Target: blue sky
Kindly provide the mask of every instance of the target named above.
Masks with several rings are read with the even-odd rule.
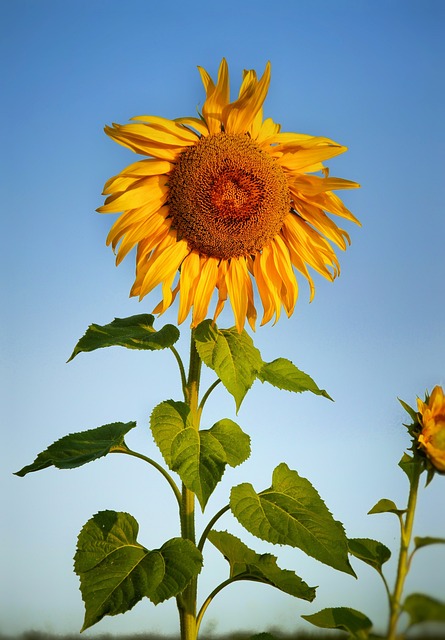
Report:
[[[350,536],[380,539],[396,553],[397,523],[391,516],[365,516],[382,496],[404,505],[407,487],[403,474],[396,465],[409,441],[402,424],[406,417],[396,398],[412,403],[436,384],[445,384],[443,151],[444,57],[443,25],[445,5],[440,1],[244,1],[213,4],[192,2],[11,0],[2,2],[1,54],[4,95],[1,102],[3,229],[0,276],[2,283],[3,438],[1,476],[3,500],[1,630],[9,634],[33,628],[62,633],[80,629],[84,611],[72,565],[77,533],[92,514],[105,508],[128,511],[140,521],[142,543],[154,549],[177,533],[175,508],[162,482],[139,462],[118,455],[70,472],[49,470],[20,479],[12,475],[54,440],[68,433],[119,420],[139,420],[130,445],[156,457],[147,425],[151,409],[165,398],[181,398],[173,360],[164,352],[148,354],[116,349],[103,350],[65,362],[88,325],[153,310],[159,296],[152,294],[141,303],[128,297],[135,267],[131,256],[117,269],[104,240],[113,218],[96,214],[104,181],[138,158],[105,137],[102,126],[145,113],[170,117],[193,115],[205,99],[196,65],[215,75],[222,56],[228,59],[234,94],[244,67],[262,72],[268,59],[272,64],[272,81],[264,111],[287,130],[326,136],[348,146],[350,151],[329,163],[331,174],[361,182],[362,188],[343,196],[364,227],[347,226],[353,244],[340,258],[343,273],[333,285],[316,276],[316,297],[310,305],[304,282],[293,318],[258,330],[254,340],[266,361],[286,355],[330,392],[336,403],[314,396],[296,396],[257,384],[248,395],[236,420],[252,437],[252,456],[242,467],[227,472],[208,506],[208,518],[226,503],[230,486],[249,480],[259,490],[269,487],[272,469],[282,460],[311,481]],[[320,584],[314,604],[304,603],[261,585],[234,585],[222,592],[208,610],[203,632],[311,628],[299,617],[327,606],[349,606],[362,610],[381,628],[386,613],[383,587],[370,568],[354,563],[359,581],[305,558],[298,550],[269,546],[247,535],[228,516],[219,522],[258,551],[276,553],[281,567],[293,569],[311,585]],[[177,625],[174,602],[155,607],[146,601],[126,615],[106,619],[86,634],[148,631],[175,632]],[[437,478],[421,495],[415,533],[421,535],[445,536],[444,478]],[[443,548],[430,547],[414,563],[408,591],[423,591],[444,599]],[[208,547],[201,597],[228,574],[224,560]],[[236,416],[231,398],[218,389],[207,411],[207,420]],[[186,357],[189,333],[185,323],[180,346]],[[175,322],[176,308],[157,323]],[[229,327],[233,320],[228,312],[218,324]],[[390,581],[396,564],[388,563]]]

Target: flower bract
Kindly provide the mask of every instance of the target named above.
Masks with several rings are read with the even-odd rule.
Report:
[[[420,417],[420,422],[422,429],[418,437],[418,443],[435,468],[441,472],[445,472],[445,397],[442,387],[436,386],[429,397],[425,402],[419,399],[417,400],[418,410]]]
[[[295,269],[309,281],[312,300],[315,291],[310,269],[333,281],[340,269],[332,244],[343,250],[350,241],[347,232],[336,225],[330,214],[358,222],[334,191],[358,187],[355,182],[329,176],[323,162],[345,151],[345,147],[325,137],[283,132],[271,118],[263,119],[263,107],[270,81],[270,63],[259,80],[254,70],[245,71],[238,97],[230,102],[228,63],[222,59],[216,84],[203,68],[199,68],[206,94],[200,117],[184,117],[173,120],[151,115],[133,117],[131,124],[106,126],[105,132],[118,143],[145,157],[127,167],[105,184],[106,202],[97,210],[103,213],[120,213],[106,239],[115,251],[117,264],[136,247],[136,277],[130,294],[141,299],[161,284],[162,300],[153,311],[163,313],[179,295],[178,322],[183,322],[191,312],[193,328],[207,317],[209,307],[215,297],[214,320],[229,300],[239,332],[247,320],[255,328],[258,300],[263,307],[262,324],[278,319],[282,308],[291,316],[299,293]]]

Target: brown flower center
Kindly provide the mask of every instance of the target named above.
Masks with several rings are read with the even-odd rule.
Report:
[[[286,178],[281,168],[274,160],[246,135],[234,135],[220,133],[200,138],[196,145],[187,148],[180,154],[169,181],[169,209],[178,237],[186,239],[192,249],[204,254],[223,259],[254,254],[259,251],[280,231],[284,219],[290,209],[290,199]]]

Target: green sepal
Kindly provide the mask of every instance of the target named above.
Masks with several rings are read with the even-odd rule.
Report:
[[[123,451],[127,450],[124,440],[126,433],[136,426],[136,422],[115,422],[93,429],[68,435],[63,437],[52,444],[44,451],[38,454],[33,463],[24,467],[14,474],[23,477],[28,473],[38,471],[53,466],[60,469],[70,469],[75,468],[102,457],[113,451]]]
[[[402,610],[408,614],[410,618],[409,626],[411,626],[425,622],[445,622],[445,603],[426,595],[415,593],[406,597],[406,598],[403,604]]]
[[[369,633],[372,627],[372,623],[366,615],[354,609],[345,607],[339,607],[335,608],[326,608],[314,614],[300,616],[312,624],[320,628],[337,629],[343,630],[349,633],[351,638],[359,640],[364,640],[369,637]]]
[[[368,511],[368,515],[374,514],[385,513],[393,513],[399,516],[403,515],[407,510],[400,510],[397,506],[392,500],[384,498],[380,500]]]
[[[334,519],[318,493],[308,480],[299,476],[297,472],[289,469],[283,462],[273,471],[272,486],[257,494],[251,484],[244,483],[233,488],[231,492],[230,505],[233,514],[245,529],[259,538],[275,544],[283,544],[301,549],[308,555],[336,569],[355,576],[353,569],[349,563],[347,539],[342,524]]]
[[[143,598],[148,597],[155,605],[179,594],[202,569],[202,555],[191,541],[180,538],[174,538],[168,541],[159,549],[151,551],[142,546],[137,540],[138,524],[132,516],[126,513],[110,511],[102,511],[93,516],[84,526],[79,534],[77,548],[74,560],[74,569],[80,580],[80,588],[85,606],[85,617],[82,631],[97,623],[106,615],[114,615],[128,611]]]
[[[240,334],[235,328],[229,329],[218,329],[215,323],[209,320],[205,320],[199,324],[194,331],[194,338],[197,351],[202,361],[216,373],[227,390],[235,399],[237,412],[246,394],[251,387],[262,367],[262,361],[260,353],[253,343],[252,339],[244,329]]]
[[[416,550],[421,548],[427,546],[435,544],[445,544],[445,538],[431,537],[417,537],[417,535],[414,539],[415,548]]]
[[[408,478],[410,486],[415,482],[417,482],[420,474],[423,470],[425,466],[425,458],[413,457],[406,453],[404,453],[398,465],[404,472]]]
[[[323,396],[331,400],[333,400],[326,391],[319,388],[310,376],[297,368],[290,360],[283,358],[279,358],[271,362],[263,362],[262,367],[258,374],[258,379],[262,382],[266,382],[280,389],[298,393],[300,392],[309,391],[315,394]]]
[[[154,316],[150,314],[140,314],[125,318],[115,318],[111,323],[102,326],[95,324],[90,325],[85,334],[78,342],[68,362],[81,352],[89,352],[101,348],[113,346],[121,346],[129,349],[146,350],[157,350],[171,347],[178,339],[180,334],[178,328],[173,325],[167,324],[158,331],[153,328]]]
[[[402,399],[398,398],[399,401],[402,406],[405,410],[410,416],[413,421],[414,422],[418,422],[418,414],[416,410],[414,409],[404,401]]]
[[[383,544],[381,542],[365,538],[348,539],[349,552],[354,556],[374,568],[381,574],[382,565],[390,559],[391,555],[391,551]]]
[[[207,502],[224,473],[227,464],[234,467],[245,461],[250,456],[250,439],[234,421],[227,419],[220,420],[207,430],[196,430],[192,424],[190,410],[185,403],[170,400],[162,403],[153,410],[150,421],[153,437],[170,469],[177,472],[185,486],[196,494],[203,510]]]
[[[221,532],[213,530],[208,534],[208,539],[223,555],[230,565],[230,577],[235,578],[258,581],[272,586],[288,594],[311,602],[316,597],[315,588],[307,585],[298,575],[291,571],[281,569],[277,564],[277,558],[270,554],[258,554],[245,545],[240,539],[225,531]]]

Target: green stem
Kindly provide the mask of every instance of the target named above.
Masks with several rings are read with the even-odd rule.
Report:
[[[396,579],[393,593],[390,600],[390,616],[387,636],[387,640],[396,640],[397,636],[397,626],[401,611],[401,606],[403,590],[406,578],[409,570],[410,559],[408,552],[411,540],[418,492],[418,487],[421,470],[420,465],[414,468],[412,477],[410,481],[410,489],[407,508],[406,512],[400,520],[401,524],[401,539]]]
[[[227,586],[235,582],[242,580],[248,580],[258,582],[262,582],[254,577],[251,577],[247,574],[240,574],[236,576],[228,578],[228,579],[218,585],[207,598],[203,604],[198,614],[196,622],[196,629],[197,633],[198,633],[203,617],[208,607],[216,595],[223,589]]]
[[[132,456],[142,460],[146,462],[152,466],[160,472],[167,481],[172,489],[174,493],[179,506],[180,512],[181,512],[182,497],[180,492],[176,484],[173,479],[163,467],[153,460],[149,458],[144,455],[132,450],[127,448],[125,449],[119,449],[111,450],[111,453],[120,453]]]
[[[185,395],[186,391],[186,387],[187,383],[185,371],[182,360],[179,353],[178,352],[175,347],[171,346],[170,349],[175,357],[176,361],[177,361],[180,373],[181,379],[181,383],[184,395]]]
[[[199,550],[202,551],[204,545],[207,538],[208,534],[213,527],[216,521],[225,513],[230,509],[230,505],[226,505],[226,506],[216,513],[210,521],[204,530],[199,541],[198,546],[197,544]]]
[[[196,348],[192,329],[191,336],[189,371],[184,393],[186,403],[190,409],[191,417],[191,423],[195,429],[199,431],[199,426],[201,411],[199,407],[199,387],[202,362]],[[177,599],[180,620],[181,640],[196,640],[197,633],[196,618],[197,584],[197,578],[194,578]],[[183,538],[192,541],[195,545],[195,494],[183,484],[182,489],[181,514],[181,534]]]
[[[199,406],[201,413],[204,406],[204,405],[211,393],[214,389],[221,381],[220,379],[217,379],[208,389],[204,395],[203,396]]]

